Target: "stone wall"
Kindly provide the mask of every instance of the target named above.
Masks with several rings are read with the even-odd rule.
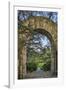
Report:
[[[52,45],[52,56],[53,60],[52,58],[51,68],[52,72],[51,70],[52,74],[54,72],[52,71],[57,72],[57,67],[56,69],[57,65],[56,67],[57,63],[56,65],[57,61],[56,59],[57,45],[57,24],[52,21],[49,19],[45,17],[41,17],[37,16],[39,17],[35,16],[37,17],[31,17],[21,23],[23,28],[20,30],[18,30],[18,42],[20,42],[18,45],[18,48],[20,48],[18,53],[18,55],[20,51],[21,53],[20,52],[21,57],[20,60],[17,62],[22,61],[22,64],[19,64],[19,69],[20,73],[19,71],[20,74],[19,75],[25,76],[27,71],[26,70],[26,61],[27,59],[26,50],[21,44],[21,48],[20,45],[20,43],[22,44],[21,38],[22,40],[23,38],[23,31],[25,36],[24,38],[24,41],[27,41],[29,35],[30,38],[31,33],[30,35],[29,30],[38,30],[36,31],[40,30],[40,32],[41,32],[47,36],[49,37],[47,38],[50,38]],[[28,31],[28,33],[26,36],[26,32],[24,31]]]

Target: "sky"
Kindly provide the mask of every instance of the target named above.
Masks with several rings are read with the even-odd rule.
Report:
[[[22,11],[22,10],[18,10],[18,16],[19,16],[20,20],[24,20],[24,19],[27,19],[30,16],[32,15],[32,16],[43,16],[49,18],[50,17],[51,20],[54,21],[55,23],[57,23],[57,19],[58,19],[58,12],[51,12],[51,11],[49,12],[49,11],[28,11],[28,10]],[[20,13],[21,13],[21,14]],[[50,16],[51,16],[51,17]]]
[[[36,33],[38,34],[35,34],[31,44],[29,44],[29,47],[33,49],[35,52],[39,53],[43,51],[44,49],[45,48],[50,47],[51,49],[51,43],[49,39],[47,38],[48,37],[42,34]],[[33,43],[33,44],[32,45],[32,43]]]

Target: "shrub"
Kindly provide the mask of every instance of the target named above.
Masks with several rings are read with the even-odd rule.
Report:
[[[36,70],[37,68],[37,67],[36,63],[32,62],[33,63],[27,63],[27,70],[28,72],[32,72]]]
[[[49,71],[51,68],[51,62],[49,61],[45,63],[41,68],[41,69],[45,71]]]

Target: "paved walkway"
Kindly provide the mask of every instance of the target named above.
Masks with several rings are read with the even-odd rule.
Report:
[[[44,71],[39,68],[37,70],[32,72],[33,73],[27,73],[26,78],[50,78],[51,76],[50,71]]]

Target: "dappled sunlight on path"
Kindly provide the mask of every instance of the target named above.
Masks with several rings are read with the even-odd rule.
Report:
[[[50,78],[51,76],[51,75],[50,71],[44,71],[39,68],[37,70],[30,73],[27,73],[26,78]]]

